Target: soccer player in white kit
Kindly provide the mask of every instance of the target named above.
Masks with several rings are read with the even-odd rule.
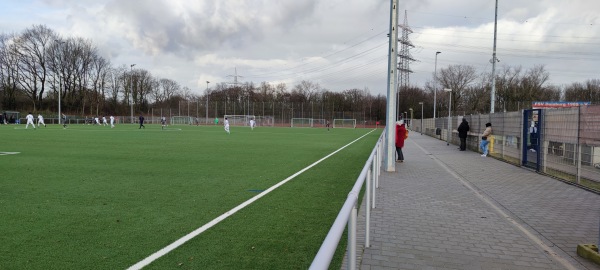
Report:
[[[46,126],[45,122],[44,124],[44,119],[42,115],[40,114],[38,114],[38,127],[41,127],[39,126],[44,125],[45,128]]]
[[[108,125],[107,120],[105,116],[103,116],[102,119],[102,124],[103,126],[107,126]]]
[[[111,115],[110,118],[110,122],[111,128],[112,128],[116,127],[114,125],[114,120],[115,120],[114,116]]]
[[[30,111],[26,117],[27,122],[26,125],[26,130],[30,124],[32,125],[35,130],[36,127],[34,123],[34,118]]]
[[[252,130],[253,130],[256,125],[256,123],[254,119],[251,119],[250,122],[250,126]]]
[[[230,134],[230,130],[228,118],[225,118],[224,123],[224,128],[227,133]]]
[[[63,124],[63,128],[66,129],[67,127],[67,117],[63,112],[62,116]]]
[[[94,120],[97,125],[100,125],[99,118],[97,117],[95,117]]]

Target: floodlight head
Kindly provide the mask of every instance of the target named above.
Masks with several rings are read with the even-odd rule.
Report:
[[[438,51],[437,50],[436,55],[441,53],[442,52]]]
[[[452,89],[446,88],[443,89],[445,90],[443,91],[452,92]]]

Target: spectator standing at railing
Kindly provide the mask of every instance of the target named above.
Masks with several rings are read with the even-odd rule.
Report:
[[[483,152],[482,157],[486,157],[488,154],[488,152],[489,136],[492,135],[492,124],[488,122],[488,123],[485,124],[486,128],[482,134],[480,146],[481,151]]]
[[[397,122],[396,127],[396,137],[395,144],[398,158],[397,161],[398,162],[402,163],[404,160],[402,149],[404,145],[404,142],[407,136],[407,131],[404,122],[404,120],[401,120]]]
[[[460,141],[460,148],[459,146],[460,151],[466,151],[466,141],[468,134],[468,132],[470,129],[468,122],[464,117],[462,120],[462,121],[457,130],[459,135]]]

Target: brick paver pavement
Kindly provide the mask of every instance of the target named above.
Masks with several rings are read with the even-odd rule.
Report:
[[[577,256],[575,247],[582,243],[596,243],[598,239],[600,212],[600,195],[567,184],[522,168],[470,151],[460,152],[455,145],[447,146],[445,142],[412,132],[404,147],[405,162],[396,164],[396,172],[382,172],[377,197],[376,208],[372,210],[371,248],[364,248],[364,207],[359,212],[359,250],[357,266],[362,269],[599,269],[599,266]]]

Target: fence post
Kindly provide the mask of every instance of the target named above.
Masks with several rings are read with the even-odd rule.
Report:
[[[357,217],[357,213],[356,202],[352,209],[348,223],[348,261],[348,270],[356,270],[356,239]],[[355,195],[357,194],[352,194]]]
[[[582,149],[579,132],[580,132],[581,112],[581,108],[582,107],[578,106],[577,121],[577,136],[578,160],[576,174],[576,182],[577,184],[581,184],[581,153]],[[593,166],[593,161],[591,165]],[[599,243],[600,245],[600,240]]]
[[[366,180],[366,204],[365,211],[366,209],[365,220],[365,248],[371,247],[370,246],[370,221],[371,199],[371,183],[372,179],[371,175],[372,171],[371,168],[368,169]],[[372,162],[376,162],[374,160],[374,158]]]
[[[372,188],[371,187],[372,196],[372,202],[371,207],[374,208],[375,208],[376,202],[376,191],[377,173],[378,170],[377,166],[379,159],[379,151],[377,151],[376,155],[374,159],[375,159],[372,165],[374,167],[372,171],[371,170],[372,176],[372,184],[371,182]]]

